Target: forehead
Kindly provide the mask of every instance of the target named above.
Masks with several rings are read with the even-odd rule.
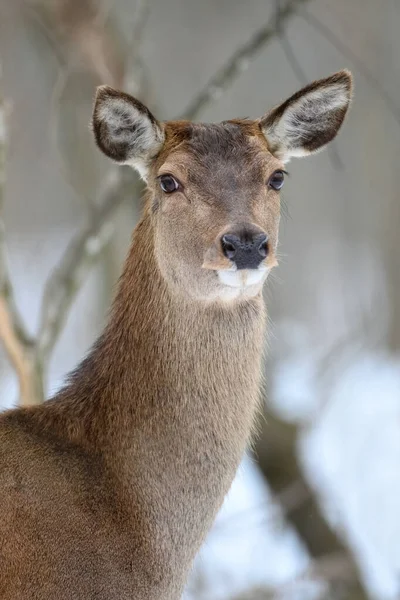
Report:
[[[215,124],[171,123],[166,123],[166,142],[160,157],[160,163],[167,163],[173,165],[174,161],[180,164],[186,171],[186,175],[195,182],[207,172],[208,177],[217,178],[229,176],[234,178],[255,177],[263,175],[267,161],[274,159],[269,152],[267,142],[256,123],[252,121],[242,120],[236,120]]]

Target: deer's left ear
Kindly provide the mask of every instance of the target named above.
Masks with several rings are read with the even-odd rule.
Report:
[[[259,121],[262,131],[268,142],[271,153],[286,163],[293,156],[297,157],[304,156],[317,151],[322,148],[336,136],[343,122],[351,100],[352,88],[352,76],[349,71],[343,70],[325,79],[316,81],[296,93],[283,103],[268,113]]]

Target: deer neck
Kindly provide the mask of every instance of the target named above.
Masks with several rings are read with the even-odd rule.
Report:
[[[258,403],[265,316],[262,295],[237,305],[206,305],[171,293],[156,265],[150,216],[146,214],[136,229],[107,327],[88,356],[70,377],[67,386],[53,399],[51,412],[46,408],[38,411],[43,423],[75,443],[112,453],[129,451],[144,441],[144,446],[151,440],[161,454],[185,460],[190,455],[194,465],[202,461],[201,457],[214,457],[221,471],[231,479],[248,441]]]
[[[72,376],[68,384],[47,407],[41,407],[42,424],[102,457],[118,488],[124,491],[121,506],[128,506],[127,512],[133,520],[130,538],[152,540],[149,561],[159,549],[159,564],[166,570],[174,563],[175,581],[179,571],[183,577],[213,520],[233,479],[250,435],[258,402],[264,326],[264,306],[261,296],[236,306],[205,305],[172,295],[158,269],[154,255],[150,217],[146,215],[137,227],[108,325],[92,351]]]
[[[170,291],[159,270],[154,255],[150,217],[146,215],[137,227],[113,306],[109,323],[92,352],[77,370],[71,387],[67,388],[68,395],[90,398],[89,406],[107,419],[90,419],[86,429],[90,437],[108,438],[115,445],[114,435],[121,442],[130,444],[133,429],[161,426],[161,435],[169,429],[169,434],[181,432],[190,437],[189,431],[202,427],[204,436],[210,431],[215,432],[215,442],[241,455],[249,434],[259,393],[260,364],[262,351],[264,327],[264,305],[261,296],[238,305],[208,305],[178,296]],[[102,430],[98,423],[104,422],[108,425]]]

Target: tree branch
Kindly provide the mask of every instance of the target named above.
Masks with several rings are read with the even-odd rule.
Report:
[[[99,201],[95,203],[86,198],[86,204],[90,207],[89,222],[75,235],[61,259],[45,284],[38,334],[35,343],[35,350],[40,364],[45,367],[67,319],[69,311],[78,292],[91,268],[107,245],[113,232],[113,217],[125,198],[128,188],[135,196],[140,188],[138,177],[132,171],[113,166],[100,192]],[[105,14],[99,10],[97,0],[84,0],[83,5],[78,7],[70,0],[60,0],[55,4],[49,5],[46,0],[35,0],[38,6],[45,8],[54,23],[59,37],[70,42],[76,38],[75,32],[94,31],[95,36],[85,34],[78,36],[79,41],[89,39],[96,42],[94,47],[106,48],[114,38],[119,39],[114,31],[105,31]],[[113,48],[112,56],[115,69],[111,69],[106,78],[107,82],[119,86],[134,81],[137,92],[141,89],[144,69],[138,57],[140,47],[141,37],[148,14],[148,0],[138,0],[132,25],[133,37],[128,43],[132,51],[124,53],[129,55],[128,59]],[[51,112],[54,132],[58,113],[60,97],[74,63],[69,58],[62,69],[53,92]],[[71,52],[78,50],[87,58],[90,54],[91,60],[85,64],[94,74],[106,76],[102,65],[106,63],[103,52],[88,52],[86,41],[83,46],[79,44]],[[67,172],[62,156],[60,156],[60,166],[63,173],[76,191],[72,178]],[[58,139],[54,138],[55,147],[58,148]],[[133,74],[132,63],[137,67]]]
[[[109,241],[113,231],[113,225],[112,220],[118,207],[122,204],[128,190],[138,193],[139,184],[133,172],[116,167],[110,172],[106,183],[101,193],[102,199],[99,207],[93,210],[90,223],[79,232],[71,242],[45,285],[37,343],[37,349],[43,363],[47,362],[67,318],[69,310],[88,272]]]
[[[52,351],[65,323],[72,304],[88,272],[107,244],[113,231],[112,220],[118,208],[124,200],[128,189],[136,195],[141,186],[136,175],[130,170],[113,167],[101,190],[98,203],[91,203],[89,221],[73,239],[45,285],[38,333],[36,339],[30,339],[26,333],[15,303],[11,282],[6,265],[6,255],[4,241],[4,228],[0,220],[0,332],[7,351],[20,380],[22,404],[31,404],[35,402],[43,401],[43,370],[47,365]],[[46,0],[33,0],[36,11],[40,6],[56,25],[56,45],[69,38],[72,33],[71,24],[75,24],[79,30],[92,27],[100,38],[104,30],[96,16],[96,0],[86,0],[78,11],[70,0],[62,0],[58,3],[49,4]],[[0,125],[0,142],[1,162],[0,175],[1,179],[0,194],[3,194],[5,175],[5,127]],[[134,26],[136,33],[138,28],[143,28],[148,9],[146,0],[140,0]],[[69,73],[70,66],[69,58],[62,68],[61,84],[57,86],[54,95],[62,88]],[[97,65],[97,54],[90,65],[94,73],[102,74],[102,65]],[[125,75],[124,70],[118,67],[112,83],[116,84]],[[124,67],[122,56],[117,65]],[[138,51],[139,42],[135,39],[135,50]],[[107,40],[112,39],[106,35]]]
[[[5,100],[0,96],[0,337],[10,361],[14,368],[18,378],[20,391],[21,404],[26,405],[41,401],[40,387],[36,378],[32,353],[32,341],[27,334],[24,324],[17,307],[11,279],[8,268],[4,224],[1,217],[4,201],[6,175],[7,117],[9,112]]]
[[[22,344],[27,345],[32,342],[25,328],[23,321],[16,304],[14,292],[7,264],[7,255],[5,241],[5,231],[3,222],[0,216],[0,295],[3,299],[9,315],[9,319],[15,333],[16,337],[20,340]],[[0,184],[0,198],[3,194],[2,184]],[[0,199],[0,215],[1,215],[1,201]],[[1,177],[1,166],[0,168],[0,179]]]
[[[194,120],[215,100],[220,97],[227,88],[232,85],[238,76],[248,67],[249,63],[271,40],[277,36],[276,21],[276,14],[270,20],[236,51],[233,54],[226,63],[211,79],[205,87],[192,101],[183,113],[184,118]],[[309,0],[290,0],[281,8],[280,15],[280,22],[283,23],[297,11],[299,5]]]
[[[20,397],[20,402],[22,406],[28,406],[34,404],[39,404],[42,402],[41,381],[37,376],[38,372],[36,367],[34,354],[31,347],[25,346],[17,334],[7,302],[4,296],[0,295],[0,337],[10,361],[14,368],[18,378]]]
[[[286,513],[286,517],[295,529],[308,551],[313,560],[313,564],[318,564],[322,557],[329,555],[337,555],[346,556],[348,565],[353,574],[352,581],[352,598],[361,600],[367,597],[363,584],[358,574],[358,567],[351,553],[327,521],[313,491],[310,487],[304,476],[298,457],[297,444],[299,431],[297,426],[284,422],[272,413],[268,413],[267,419],[262,422],[263,433],[257,442],[256,449],[258,462],[276,498],[287,495],[282,491],[290,489],[292,482],[296,482],[297,492],[301,494],[301,501],[296,503],[296,499],[290,498],[290,511]]]
[[[137,197],[142,187],[136,174],[128,169],[123,170],[119,167],[113,167],[100,194],[100,200],[97,205],[90,201],[90,222],[75,236],[45,285],[38,336],[36,344],[38,354],[42,363],[46,364],[65,323],[72,304],[87,274],[108,243],[113,231],[113,217],[126,196],[128,190]],[[148,0],[137,0],[132,27],[132,35],[127,44],[127,58],[120,57],[118,64],[123,68],[118,70],[118,79],[127,87],[133,88],[136,94],[143,93],[145,68],[140,58],[140,47],[145,24],[149,14]],[[86,13],[90,14],[91,19],[86,18],[81,28],[89,23],[99,32],[102,28],[100,21],[92,22],[94,0],[85,0],[87,8]],[[63,0],[65,9],[74,6],[69,0]],[[70,11],[75,20],[80,13],[75,14]],[[96,67],[94,71],[99,74],[100,69]],[[115,79],[112,84],[117,85]],[[65,84],[61,80],[61,87]]]

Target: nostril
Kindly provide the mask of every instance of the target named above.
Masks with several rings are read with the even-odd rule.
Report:
[[[239,240],[235,237],[237,236],[229,235],[224,235],[222,238],[221,243],[223,252],[226,257],[231,260],[234,258],[237,250],[237,243]]]
[[[268,246],[268,238],[265,234],[263,237],[263,238],[259,244],[258,249],[259,254],[264,258],[266,258],[268,254],[269,249]]]
[[[230,260],[235,263],[237,269],[256,269],[269,253],[268,238],[267,234],[263,232],[258,232],[254,233],[250,230],[243,229],[240,235],[233,233],[227,233],[222,236],[220,241],[223,254]]]

